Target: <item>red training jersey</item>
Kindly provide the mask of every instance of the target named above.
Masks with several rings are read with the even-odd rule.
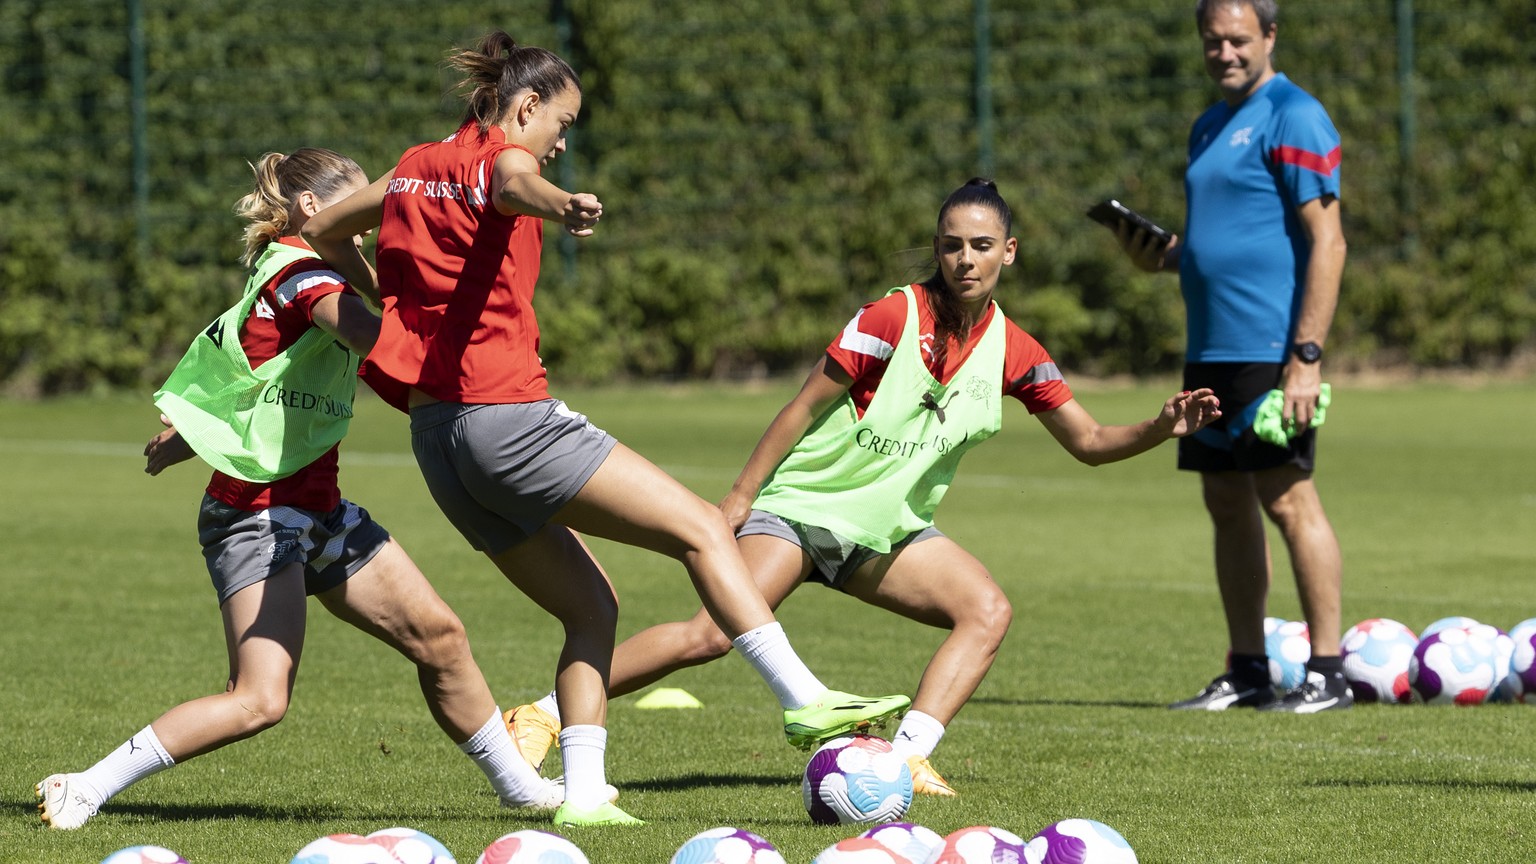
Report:
[[[438,400],[474,404],[532,402],[548,397],[546,373],[538,354],[539,332],[532,305],[542,250],[542,220],[532,216],[500,214],[492,202],[491,180],[497,156],[512,146],[498,128],[484,133],[471,121],[445,140],[416,146],[402,155],[385,193],[376,255],[384,318],[377,344],[364,363],[363,379],[391,405],[406,411],[408,390],[413,387]]]
[[[849,391],[860,418],[872,400],[906,324],[907,305],[905,297],[898,292],[864,305],[827,349],[827,357],[854,379]],[[1074,397],[1048,352],[1031,336],[1004,315],[1005,351],[1002,390],[1024,404],[1031,414],[1060,407]],[[942,370],[935,367],[933,350],[934,320],[923,285],[914,284],[922,355],[930,373],[941,383],[947,383],[971,354],[997,310],[991,306],[973,328],[964,347],[951,337]]]
[[[317,257],[299,260],[280,271],[262,289],[240,331],[240,342],[253,370],[299,340],[314,325],[313,306],[320,298],[337,293],[354,293],[341,277]],[[253,513],[273,506],[288,506],[326,513],[339,506],[339,447],[333,447],[318,459],[291,475],[271,483],[254,483],[215,471],[206,491],[212,498]],[[309,246],[297,237],[283,237],[274,242],[305,249]]]

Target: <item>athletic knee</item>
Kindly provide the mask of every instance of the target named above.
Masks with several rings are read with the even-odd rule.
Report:
[[[987,641],[994,646],[1001,643],[1011,624],[1013,613],[1011,604],[1002,590],[993,590],[976,599],[967,609],[966,619],[969,626],[986,637]]]
[[[410,635],[400,644],[400,650],[418,666],[437,669],[446,669],[471,661],[471,654],[466,632],[461,620],[445,606],[420,622]]]
[[[730,652],[733,646],[730,638],[712,621],[707,619],[700,621],[695,621],[688,631],[688,639],[686,647],[686,659],[693,663],[708,662],[724,656]]]
[[[275,726],[285,718],[290,702],[290,693],[286,687],[248,687],[236,686],[231,695],[239,709],[242,736],[255,734]]]

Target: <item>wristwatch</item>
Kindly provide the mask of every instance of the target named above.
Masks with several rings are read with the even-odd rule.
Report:
[[[1317,342],[1307,341],[1291,345],[1291,352],[1305,364],[1314,364],[1320,361],[1323,355],[1323,348]]]

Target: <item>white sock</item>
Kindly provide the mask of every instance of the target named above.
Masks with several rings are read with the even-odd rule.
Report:
[[[905,759],[916,756],[926,759],[936,747],[945,732],[945,726],[932,716],[919,711],[911,710],[905,716],[891,742],[894,750]]]
[[[560,713],[555,691],[551,690],[545,697],[532,704],[546,712],[558,722],[560,719]]]
[[[151,726],[147,726],[79,776],[85,783],[88,790],[100,796],[94,803],[99,806],[132,784],[174,765],[174,760],[166,751]]]
[[[546,783],[522,757],[508,731],[499,707],[488,722],[467,741],[459,745],[460,750],[470,757],[485,774],[498,794],[511,804],[522,805],[538,801],[542,796]]]
[[[803,707],[819,698],[827,689],[794,652],[780,624],[775,621],[745,633],[733,640],[732,644],[752,666],[770,687],[783,708],[787,710]]]
[[[566,800],[574,807],[584,810],[598,806],[607,800],[606,790],[605,757],[607,735],[605,727],[594,725],[574,725],[563,728],[559,734],[559,742],[564,768]]]

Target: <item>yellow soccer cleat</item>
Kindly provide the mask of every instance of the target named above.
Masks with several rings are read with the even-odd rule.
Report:
[[[956,798],[958,794],[938,772],[933,768],[928,759],[915,755],[908,758],[907,762],[913,778],[913,793]]]
[[[505,712],[504,721],[522,756],[537,771],[541,770],[550,747],[557,747],[560,724],[552,715],[534,704],[525,704]]]

